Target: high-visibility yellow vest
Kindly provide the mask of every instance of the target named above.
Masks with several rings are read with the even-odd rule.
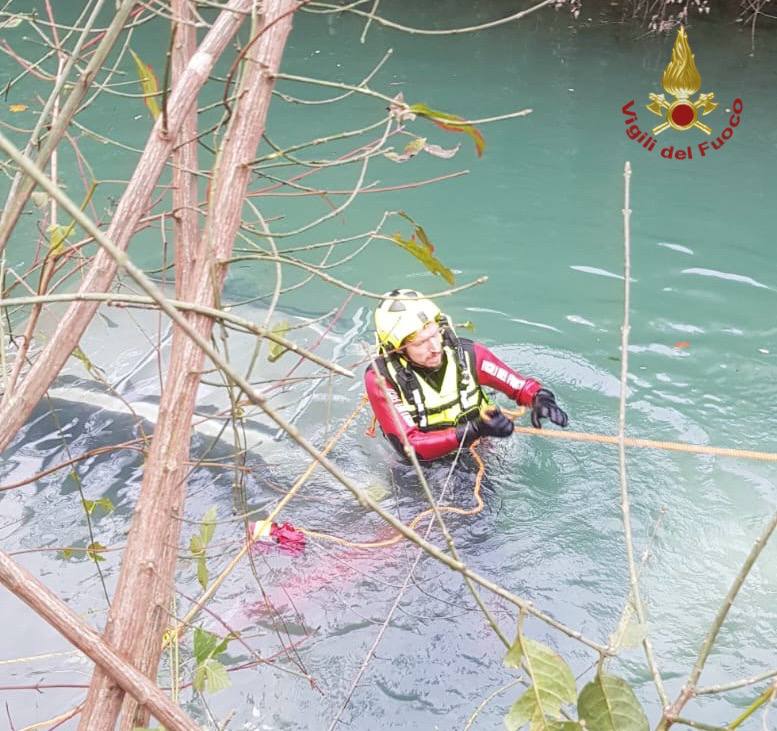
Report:
[[[439,390],[429,383],[420,372],[412,367],[405,358],[399,356],[378,358],[379,368],[395,387],[404,405],[420,429],[429,431],[457,425],[476,417],[482,407],[490,402],[478,383],[470,353],[463,348],[454,349],[446,343],[443,347],[446,356],[444,376]]]

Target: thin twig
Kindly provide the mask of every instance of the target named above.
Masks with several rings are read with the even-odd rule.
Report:
[[[629,600],[633,602],[638,619],[641,625],[645,626],[646,622],[644,608],[640,594],[638,573],[635,559],[631,523],[625,450],[625,428],[628,373],[628,352],[630,300],[631,263],[630,250],[630,190],[631,164],[627,161],[624,168],[624,205],[623,210],[624,232],[624,308],[621,344],[621,361],[618,433],[619,468],[621,501],[624,529],[624,538],[629,576],[630,590]],[[643,643],[648,665],[663,707],[667,706],[669,701],[654,657],[652,645],[646,633]]]
[[[275,78],[284,80],[321,86],[331,88],[345,89],[355,93],[359,93],[385,102],[391,107],[398,106],[407,112],[412,113],[411,105],[393,98],[364,86],[356,86],[341,82],[336,82],[310,77],[279,73]],[[464,126],[488,123],[526,116],[531,113],[533,109],[523,109],[494,116],[472,119],[453,120],[440,118],[447,126]],[[438,119],[432,115],[427,115],[430,120]]]
[[[81,703],[67,711],[52,718],[26,726],[18,731],[35,731],[44,727],[53,728],[52,723],[57,725],[74,717],[80,713],[84,705],[83,700]]]
[[[675,722],[685,725],[691,728],[697,729],[700,731],[728,731],[728,727],[714,726],[688,719],[682,718],[678,718]]]
[[[483,700],[470,717],[463,729],[463,731],[469,731],[474,723],[477,717],[494,698],[506,691],[523,682],[522,678],[517,678],[496,690]]]
[[[370,11],[369,10],[368,18],[365,24],[364,28],[360,37],[360,43],[364,44],[365,42],[367,33],[376,13],[380,0],[374,0],[373,5]]]
[[[758,683],[777,676],[777,669],[773,669],[761,674],[725,684],[701,687],[696,689],[695,694],[697,696],[722,693],[728,691],[737,689]]]
[[[772,703],[777,692],[777,685],[772,684],[762,693],[734,720],[726,726],[726,731],[732,731],[737,728],[760,708],[767,703]],[[763,727],[766,731],[766,725],[764,722]],[[768,707],[764,710],[766,715]]]
[[[350,91],[338,96],[320,100],[303,100],[278,91],[272,92],[288,102],[304,105],[317,105],[335,103],[351,96],[354,92]],[[369,83],[390,57],[393,53],[393,49],[389,48],[386,52],[383,57],[373,69],[357,86],[361,87]]]
[[[324,273],[317,267],[296,259],[285,257],[277,257],[267,254],[250,254],[252,255],[237,256],[230,259],[230,263],[253,259],[257,260],[276,261],[303,269],[331,284],[342,288],[355,294],[373,299],[380,300],[384,299],[385,293],[372,292],[353,286]],[[428,299],[452,295],[475,286],[483,284],[488,280],[488,276],[481,276],[471,282],[444,290],[426,295]]]
[[[259,165],[264,162],[284,157],[288,157],[289,154],[298,150],[319,146],[327,143],[361,135],[383,126],[387,123],[388,117],[384,117],[376,122],[361,128],[313,139],[284,148],[280,148],[272,143],[265,134],[265,139],[273,148],[273,152],[258,157],[249,163],[252,166]],[[286,184],[290,184],[290,181],[282,181]]]
[[[472,26],[449,29],[423,29],[410,27],[388,20],[376,15],[350,7],[345,7],[319,2],[313,3],[309,6],[310,12],[316,12],[311,9],[317,7],[325,8],[327,12],[341,12],[345,11],[369,18],[379,24],[414,35],[455,35],[475,32],[512,22],[520,19],[544,7],[557,2],[557,0],[545,0],[529,8],[510,15],[503,18]]]
[[[124,0],[117,9],[109,29],[64,103],[61,112],[53,123],[36,157],[36,162],[39,167],[45,167],[50,157],[80,106],[91,82],[95,77],[122,30],[125,22],[134,5],[134,0]],[[0,248],[4,248],[34,185],[32,179],[23,176],[7,200],[0,223]]]
[[[354,374],[350,371],[317,355],[267,328],[256,325],[254,322],[233,314],[225,309],[220,309],[203,305],[171,299],[167,299],[167,303],[180,311],[190,311],[234,324],[251,333],[269,340],[319,365],[340,375],[353,378]],[[96,301],[108,304],[134,304],[158,307],[159,303],[152,297],[120,293],[76,292],[75,293],[39,295],[30,297],[0,299],[0,308],[61,302],[84,301]]]
[[[777,511],[766,525],[756,540],[741,568],[731,585],[708,631],[689,677],[674,704],[666,710],[658,729],[663,731],[676,721],[678,714],[689,700],[695,695],[696,685],[705,665],[720,630],[740,590],[753,566],[768,542],[777,525]]]
[[[368,650],[360,667],[353,679],[345,698],[336,715],[328,727],[328,731],[334,731],[342,715],[345,711],[354,693],[387,629],[393,616],[397,609],[414,575],[416,569],[421,558],[424,554],[423,550],[419,548],[416,553],[415,558],[395,599],[387,614],[375,639]],[[440,492],[440,500],[444,497],[452,475],[457,466],[461,450],[459,448]],[[430,517],[424,536],[427,541],[435,523]]]

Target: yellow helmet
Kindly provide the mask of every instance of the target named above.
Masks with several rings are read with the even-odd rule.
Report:
[[[414,290],[406,289],[396,289],[385,294],[381,303],[375,311],[375,322],[378,339],[381,344],[395,349],[400,347],[406,338],[420,330],[427,324],[438,319],[441,314],[440,310],[431,300],[423,298],[422,294]],[[415,297],[421,299],[397,299],[397,297]]]

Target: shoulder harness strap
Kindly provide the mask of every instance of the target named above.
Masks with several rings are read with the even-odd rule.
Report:
[[[443,335],[443,343],[452,349],[456,359],[459,399],[462,409],[465,409],[467,393],[472,383],[472,378],[466,355],[461,341],[456,334],[448,318],[443,315],[440,319],[440,325]]]
[[[412,369],[404,365],[396,354],[383,352],[376,359],[376,363],[381,374],[400,391],[405,401],[414,405],[418,419],[418,425],[423,430],[428,424],[428,419],[420,385],[416,375]],[[396,373],[396,379],[391,376],[387,364],[389,360]]]

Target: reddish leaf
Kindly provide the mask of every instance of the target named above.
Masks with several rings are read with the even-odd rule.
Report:
[[[442,277],[448,284],[453,285],[455,280],[453,272],[439,261],[434,255],[434,247],[423,228],[419,225],[407,214],[400,212],[401,216],[414,225],[414,232],[410,239],[403,238],[400,234],[394,234],[391,238],[396,244],[410,253],[420,261],[429,271]]]
[[[145,96],[144,101],[154,120],[160,116],[161,112],[156,96],[158,95],[159,89],[157,79],[150,64],[146,64],[135,52],[130,49],[130,52],[135,62],[138,76],[142,90]]]
[[[412,140],[406,145],[402,153],[398,153],[391,151],[386,152],[385,156],[395,162],[403,162],[417,155],[420,151],[424,149],[427,141],[426,138],[421,138],[419,137]]]
[[[390,115],[396,119],[400,125],[406,121],[412,121],[415,119],[415,115],[410,111],[407,104],[405,103],[403,93],[399,92],[393,99],[389,106]]]
[[[452,148],[444,148],[438,145],[428,143],[426,138],[414,138],[404,149],[402,153],[397,153],[392,150],[386,151],[385,156],[395,162],[404,162],[416,156],[419,152],[423,151],[430,155],[440,158],[447,159],[453,158],[460,148],[459,144]]]
[[[679,341],[674,344],[675,349],[676,348],[683,349],[690,347],[690,343],[687,341]]]
[[[464,119],[461,117],[432,109],[426,105],[422,104],[414,104],[409,107],[409,111],[419,116],[425,117],[442,129],[453,132],[464,133],[471,137],[475,144],[476,152],[479,157],[482,156],[485,146],[485,141],[481,132],[473,124],[466,124]]]

